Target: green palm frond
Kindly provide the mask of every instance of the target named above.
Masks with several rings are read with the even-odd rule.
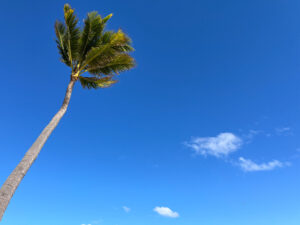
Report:
[[[111,57],[115,55],[115,53],[114,49],[112,49],[110,44],[106,44],[98,47],[94,47],[86,54],[86,58],[81,68],[82,69],[86,69],[86,67],[94,63],[95,62],[100,60],[100,58]]]
[[[68,66],[70,66],[70,62],[69,60],[68,53],[67,44],[65,40],[66,30],[65,25],[59,21],[56,21],[55,26],[55,31],[57,39],[56,38],[57,47],[61,56],[61,61],[67,65]]]
[[[113,57],[110,57],[105,60],[101,57],[99,61],[94,61],[93,65],[88,66],[87,69],[88,72],[96,76],[101,76],[102,74],[109,75],[119,74],[119,73],[130,69],[134,67],[135,66],[135,62],[133,58],[129,55],[124,53],[123,54],[119,54]]]
[[[103,24],[100,14],[99,16],[97,12],[92,12],[87,15],[87,17],[84,21],[84,26],[80,39],[80,51],[79,49],[80,57],[80,61],[84,61],[86,53],[93,47],[97,46],[100,39],[101,32],[103,31],[104,27],[104,22]]]
[[[94,67],[94,66],[99,64],[99,62],[106,63],[111,61],[108,60],[113,60],[114,58],[120,54],[122,54],[128,52],[133,51],[133,48],[130,46],[131,42],[130,38],[124,33],[120,30],[119,31],[114,33],[114,32],[109,31],[104,33],[101,39],[101,43],[99,47],[94,47],[88,52],[84,63],[82,67],[82,68],[89,67]]]
[[[79,76],[79,79],[81,84],[83,88],[89,88],[87,89],[95,88],[93,89],[101,88],[105,88],[109,87],[113,84],[117,82],[117,81],[112,79],[112,77],[104,77],[100,78],[90,77],[85,77]]]
[[[79,51],[78,53],[80,34],[80,30],[77,26],[78,20],[74,13],[74,10],[67,4],[65,4],[64,9],[64,16],[66,27],[66,33],[65,37],[67,45],[69,60],[71,64],[72,69],[73,71],[74,64],[78,59]]]
[[[110,14],[104,18],[103,19],[102,21],[104,25],[113,15],[112,13]]]
[[[114,49],[119,52],[130,52],[134,50],[131,45],[131,40],[123,31],[119,29],[117,32],[108,31],[104,33],[101,39],[101,44],[111,44]]]

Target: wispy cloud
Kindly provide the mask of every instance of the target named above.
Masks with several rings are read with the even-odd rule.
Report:
[[[172,211],[170,208],[166,207],[155,207],[154,210],[156,212],[160,215],[166,217],[175,218],[179,217],[179,213]]]
[[[280,168],[285,166],[289,164],[285,163],[283,163],[277,160],[275,160],[265,163],[258,164],[249,159],[246,159],[240,156],[238,164],[242,170],[246,171],[247,172],[261,171],[265,171],[272,170],[276,168]]]
[[[260,134],[264,133],[264,131],[260,130],[255,130],[251,129],[247,132],[249,133],[244,134],[243,137],[245,140],[246,138],[246,142],[249,143],[251,142],[253,138]]]
[[[292,131],[291,127],[279,127],[281,128],[276,128],[275,130],[277,135],[280,135],[289,136],[293,134]]]
[[[125,212],[128,213],[132,210],[128,207],[126,206],[124,206],[122,207]]]
[[[280,128],[276,128],[276,132],[280,132],[279,133],[290,131],[292,129],[289,127],[284,127]]]
[[[227,132],[225,133],[221,133],[215,137],[198,137],[194,138],[193,137],[191,141],[185,143],[185,145],[193,149],[197,154],[206,155],[211,155],[217,157],[226,156],[233,152],[234,152],[240,148],[243,142],[239,137],[232,133]]]

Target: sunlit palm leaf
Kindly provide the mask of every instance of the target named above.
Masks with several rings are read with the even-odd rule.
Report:
[[[78,60],[79,52],[78,53],[80,34],[80,30],[77,26],[78,20],[75,15],[73,10],[67,3],[64,7],[64,15],[66,27],[66,34],[65,36],[67,44],[68,54],[72,69],[73,69],[74,63]]]
[[[58,21],[56,21],[55,26],[55,31],[57,39],[56,38],[57,47],[61,56],[61,61],[67,65],[68,66],[70,66],[70,63],[68,55],[67,44],[65,41],[66,30],[65,25]]]
[[[109,43],[113,48],[119,52],[130,52],[134,50],[131,46],[131,40],[126,34],[121,31],[123,30],[118,30],[118,32],[116,32],[108,31],[103,34],[101,38],[101,44],[107,44]]]
[[[104,18],[103,19],[102,21],[104,25],[113,15],[114,14],[110,14]]]
[[[111,57],[105,61],[106,60],[101,59],[97,64],[96,62],[93,66],[89,66],[87,69],[88,72],[92,74],[97,76],[101,76],[102,74],[106,75],[110,75],[119,74],[119,73],[130,69],[134,67],[135,66],[135,62],[133,58],[130,55],[126,54],[120,54],[113,57]]]
[[[87,15],[87,17],[84,22],[84,26],[80,39],[80,48],[79,52],[80,56],[80,61],[84,61],[86,54],[92,47],[96,47],[100,39],[102,30],[103,32],[104,25],[102,21],[101,16],[96,12],[92,12]]]
[[[117,82],[116,80],[112,80],[112,77],[94,78],[96,77],[84,77],[80,76],[79,79],[81,84],[83,88],[89,88],[87,89],[95,88],[93,89],[102,88],[106,88]]]
[[[106,60],[108,59],[112,59],[122,53],[133,51],[133,49],[130,45],[131,41],[128,36],[126,36],[120,29],[117,33],[111,32],[105,32],[102,37],[100,46],[92,48],[87,54],[83,67],[89,66],[92,67],[99,64],[99,62],[103,61],[103,63],[109,62],[111,62]]]

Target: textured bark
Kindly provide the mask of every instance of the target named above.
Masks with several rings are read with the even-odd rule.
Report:
[[[39,154],[41,150],[48,138],[55,128],[65,113],[69,104],[73,88],[76,80],[72,79],[68,85],[64,100],[62,106],[50,122],[44,129],[40,135],[33,144],[27,152],[21,161],[13,171],[7,179],[3,185],[0,190],[0,221],[1,221],[4,213],[12,197],[23,178]]]

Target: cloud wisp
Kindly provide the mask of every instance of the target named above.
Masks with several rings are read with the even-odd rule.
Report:
[[[125,212],[128,213],[132,210],[128,207],[126,206],[124,206],[122,207]]]
[[[207,155],[211,155],[216,157],[220,157],[229,155],[230,153],[234,152],[240,148],[243,142],[239,137],[232,133],[226,132],[225,133],[221,133],[215,137],[200,137],[192,138],[192,140],[188,142],[185,142],[185,145],[192,149],[198,154],[200,154],[205,156]]]
[[[249,159],[246,159],[240,156],[238,164],[243,171],[247,172],[264,171],[268,171],[283,167],[287,165],[287,163],[283,163],[277,160],[275,160],[265,163],[258,164]]]
[[[275,130],[277,135],[282,136],[289,136],[293,134],[292,131],[291,127],[282,127],[280,128],[276,128]]]
[[[155,207],[154,210],[156,212],[160,215],[166,217],[173,218],[177,218],[179,217],[179,213],[177,212],[172,211],[170,208],[166,207]]]

